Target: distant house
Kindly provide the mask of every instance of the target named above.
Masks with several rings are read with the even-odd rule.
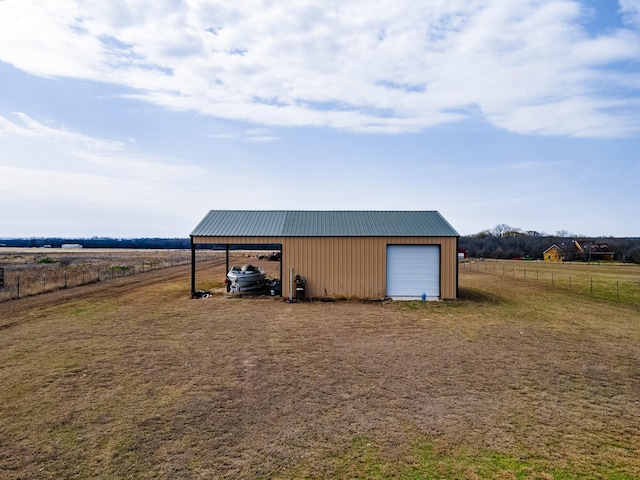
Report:
[[[574,239],[573,243],[575,247],[581,254],[583,261],[614,261],[615,252],[611,251],[608,244],[602,242],[588,241],[583,241],[579,242]]]
[[[79,244],[64,243],[66,244],[62,244],[61,247],[63,249],[79,249],[83,248],[83,245]]]
[[[603,243],[595,243],[594,247],[589,251],[590,259],[591,260],[614,261],[615,252],[612,252],[607,244]]]
[[[545,262],[560,262],[564,261],[564,252],[558,245],[554,244],[543,252],[543,258]]]
[[[468,255],[468,251],[464,249],[460,248],[458,248],[457,251],[458,256],[458,260],[462,260],[466,259]]]
[[[588,262],[597,261],[614,261],[615,252],[611,251],[608,245],[605,243],[588,240],[582,240],[580,241],[574,240],[570,242],[563,243],[559,247],[556,243],[543,252],[543,258],[545,262],[582,261]]]

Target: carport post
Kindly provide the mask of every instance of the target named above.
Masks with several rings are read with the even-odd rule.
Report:
[[[229,271],[229,244],[226,244],[226,265],[225,276]]]
[[[282,244],[280,244],[280,285],[281,297],[284,297],[283,290],[282,292],[283,276],[283,259]]]
[[[193,241],[193,237],[191,237],[191,297],[195,296],[195,269],[196,261],[195,246]]]

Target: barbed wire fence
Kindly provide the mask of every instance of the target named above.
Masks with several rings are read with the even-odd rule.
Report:
[[[618,278],[611,274],[604,275],[553,269],[549,267],[545,268],[538,268],[534,265],[501,264],[500,262],[474,261],[459,262],[460,271],[470,273],[482,273],[511,278],[518,281],[545,284],[554,288],[572,291],[576,293],[609,300],[613,300],[640,305],[640,270],[636,279],[625,276]]]
[[[77,287],[145,273],[174,266],[190,264],[191,260],[191,253],[179,251],[169,255],[159,256],[137,261],[123,261],[110,264],[99,262],[95,264],[67,265],[57,260],[48,265],[36,265],[25,267],[0,267],[0,302],[41,294],[58,290]],[[197,251],[198,261],[210,260],[217,255],[211,251]]]

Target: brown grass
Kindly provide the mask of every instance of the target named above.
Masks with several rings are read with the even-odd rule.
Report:
[[[1,247],[0,252],[0,265],[4,270],[4,288],[0,288],[0,302],[21,297],[36,295],[64,288],[70,288],[100,281],[107,281],[115,278],[143,273],[151,270],[190,262],[190,252],[174,250],[128,249],[76,249],[44,248],[21,248]],[[219,252],[202,252],[201,256],[221,258]]]
[[[638,305],[617,304],[491,274],[461,271],[461,301],[367,304],[356,302],[288,304],[272,298],[238,298],[221,295],[199,300],[189,300],[189,268],[181,266],[0,304],[0,478],[638,478],[640,473],[640,312]],[[199,266],[199,285],[217,285],[224,276],[223,267],[213,262]]]

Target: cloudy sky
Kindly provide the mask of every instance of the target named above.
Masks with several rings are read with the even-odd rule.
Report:
[[[563,230],[582,235],[640,236],[640,0],[385,0],[299,1],[271,0],[140,0],[97,2],[93,0],[0,0],[0,237],[37,236],[186,237],[209,209],[404,210],[439,210],[463,236],[502,224],[549,233]]]

